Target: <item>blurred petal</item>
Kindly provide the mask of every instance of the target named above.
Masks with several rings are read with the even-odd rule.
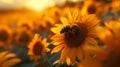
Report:
[[[63,45],[59,45],[57,46],[54,48],[53,48],[51,52],[52,54],[60,51],[63,47]]]
[[[12,58],[14,59],[11,59],[7,61],[3,64],[3,67],[10,67],[16,64],[21,62],[21,60],[17,58]]]

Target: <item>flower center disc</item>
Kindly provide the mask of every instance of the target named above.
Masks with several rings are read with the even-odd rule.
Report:
[[[19,41],[23,43],[29,42],[30,40],[30,38],[28,34],[26,33],[22,33],[19,37]]]
[[[1,30],[0,33],[0,41],[4,41],[3,42],[7,40],[9,35],[8,34],[5,30]]]
[[[41,55],[43,47],[42,43],[38,41],[39,42],[36,42],[33,48],[33,53],[36,55]]]
[[[75,24],[69,27],[69,28],[65,33],[65,37],[64,37],[66,45],[69,47],[77,47],[81,45],[84,41],[86,38],[87,34],[87,30],[84,24]]]
[[[95,5],[90,5],[87,9],[88,13],[90,14],[94,14],[96,12],[96,8]]]

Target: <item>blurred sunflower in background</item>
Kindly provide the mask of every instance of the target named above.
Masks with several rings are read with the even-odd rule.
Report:
[[[13,32],[11,28],[6,25],[0,25],[0,46],[3,46],[4,48],[8,48],[8,44],[10,44],[12,37],[12,32]]]
[[[47,11],[43,12],[45,11],[43,11],[39,18],[35,19],[32,23],[34,27],[33,31],[32,32],[33,34],[38,33],[42,35],[46,34],[50,29],[56,22],[55,18],[51,17],[48,13],[47,15]],[[45,9],[47,10],[49,9]]]
[[[119,56],[120,56],[119,52],[120,54],[120,35],[119,37],[120,29],[120,22],[118,21],[111,21],[109,22],[105,22],[105,26],[99,26],[97,29],[100,40],[104,43],[104,47],[108,50],[109,50],[109,57],[107,57],[105,61],[102,63],[102,67],[111,67],[116,66],[114,67],[119,67],[120,65],[118,62],[120,61]]]
[[[102,5],[100,6],[104,8],[101,8],[106,12],[113,11],[117,9],[119,9],[120,5],[120,1],[118,0],[92,0],[94,1]]]
[[[48,15],[55,19],[56,20],[58,20],[60,17],[62,13],[62,11],[60,7],[56,5],[56,6],[53,7],[48,9],[50,13]]]
[[[31,43],[30,41],[30,44],[28,46],[29,50],[28,51],[28,55],[30,55],[31,60],[38,61],[40,57],[41,56],[45,56],[47,54],[45,53],[51,50],[48,48],[46,48],[50,45],[46,42],[48,40],[46,39],[41,40],[41,36],[40,38],[39,34],[35,34],[34,38],[33,39]]]
[[[22,29],[20,28],[19,30],[19,27],[15,33],[15,35],[13,39],[14,39],[17,44],[22,45],[27,45],[32,39],[32,35],[31,31],[24,28]]]
[[[102,26],[98,27],[98,31],[100,31],[98,33],[99,37],[103,42],[106,46],[107,48],[113,51],[118,50],[120,47],[120,34],[119,36],[120,30],[120,22],[116,21],[110,21],[112,22],[107,22],[105,23],[105,27]],[[103,33],[103,31],[104,31],[104,32]]]
[[[31,31],[33,30],[33,25],[31,21],[23,19],[19,20],[17,23],[17,27],[20,28],[24,28],[28,30],[32,30]]]
[[[15,65],[21,62],[22,60],[16,57],[17,56],[13,53],[10,53],[6,51],[2,51],[4,52],[0,52],[0,67],[10,67]]]
[[[46,31],[50,29],[55,23],[54,19],[49,16],[45,15],[47,16],[42,16],[44,17],[40,18],[40,22],[42,23],[39,23],[39,29],[41,29],[40,32],[42,32],[43,31],[42,27],[46,29],[43,30],[46,30]]]
[[[96,31],[96,27],[99,23],[99,21],[94,14],[87,15],[83,15],[77,10],[76,10],[72,13],[68,12],[67,18],[65,17],[61,17],[62,24],[57,24],[55,25],[56,27],[51,28],[52,32],[56,34],[50,39],[54,40],[52,41],[53,45],[56,45],[56,47],[52,49],[52,52],[50,53],[55,53],[60,51],[61,50],[62,50],[60,58],[60,62],[63,63],[65,63],[65,61],[68,65],[73,64],[71,65],[75,64],[76,60],[77,57],[80,60],[90,59],[92,53],[92,55],[95,55],[99,57],[101,58],[105,57],[104,58],[106,57],[101,55],[104,55],[102,54],[106,55],[106,53],[102,48],[98,46],[96,39],[97,38]]]
[[[88,14],[98,14],[96,15],[103,13],[102,11],[103,11],[101,7],[99,6],[102,6],[98,3],[92,0],[86,0],[84,1],[83,12],[84,12]]]

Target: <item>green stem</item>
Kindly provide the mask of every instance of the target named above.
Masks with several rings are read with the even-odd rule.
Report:
[[[47,56],[43,56],[46,61],[47,61],[50,66],[48,67],[52,67],[52,65]]]

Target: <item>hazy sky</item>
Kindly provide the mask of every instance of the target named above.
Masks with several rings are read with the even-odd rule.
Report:
[[[19,7],[23,5],[23,4],[27,2],[27,0],[0,0],[0,8],[9,8],[13,7],[11,8],[15,7]]]
[[[19,8],[24,6],[24,7],[30,8],[30,9],[39,10],[45,8],[46,7],[52,6],[55,5],[56,3],[60,5],[64,4],[66,0],[0,0],[0,9],[8,9],[8,8]],[[78,0],[72,0],[72,1],[78,1]],[[69,0],[70,2],[71,0]],[[79,1],[80,1],[80,0]]]
[[[48,6],[53,6],[55,4],[55,0],[0,0],[0,9],[14,8],[19,8],[23,6],[37,10],[37,9],[41,9]]]

